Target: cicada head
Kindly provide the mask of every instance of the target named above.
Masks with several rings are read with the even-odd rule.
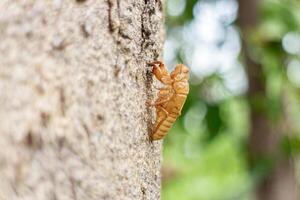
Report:
[[[159,61],[154,61],[156,62],[149,63],[153,68],[152,67],[152,72],[156,77],[159,80],[163,83],[166,84],[172,84],[173,80],[171,78],[169,73],[167,69],[163,63]]]

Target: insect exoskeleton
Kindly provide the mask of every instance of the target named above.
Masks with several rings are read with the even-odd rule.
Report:
[[[153,131],[150,136],[152,140],[158,140],[163,138],[168,132],[174,123],[177,118],[181,113],[182,108],[186,100],[187,96],[189,92],[189,86],[188,82],[189,78],[189,68],[182,64],[177,64],[175,68],[170,75],[167,69],[162,62],[156,61],[149,64],[153,67],[152,72],[155,76],[165,87],[160,88],[158,92],[156,101],[147,105],[155,106],[156,110],[156,120]]]

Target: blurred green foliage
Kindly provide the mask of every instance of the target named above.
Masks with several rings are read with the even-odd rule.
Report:
[[[224,76],[217,70],[209,74],[200,74],[193,67],[190,88],[190,93],[181,116],[164,141],[163,185],[162,200],[234,200],[251,199],[251,192],[257,178],[268,171],[268,166],[273,164],[271,160],[263,159],[257,164],[255,173],[249,173],[246,151],[247,139],[250,123],[249,111],[251,103],[272,121],[277,123],[284,118],[283,132],[286,135],[282,141],[282,152],[288,155],[300,152],[300,141],[299,137],[300,125],[298,121],[300,117],[300,35],[300,2],[296,0],[262,0],[259,23],[254,33],[249,33],[250,54],[256,62],[263,66],[263,77],[266,90],[266,97],[262,98],[258,97],[249,101],[246,94],[246,90],[239,93],[232,92],[226,85]],[[197,50],[196,39],[184,40],[186,27],[194,22],[197,14],[195,9],[200,3],[215,4],[223,0],[206,1],[202,0],[167,0],[166,16],[167,40],[171,41],[175,57],[168,58],[170,63],[182,62],[191,63],[189,56]],[[226,29],[230,27],[237,28],[234,22],[229,24],[223,24]],[[243,60],[241,56],[236,59],[243,69]],[[226,42],[222,41],[216,45],[220,48]],[[197,12],[205,12],[205,5]]]

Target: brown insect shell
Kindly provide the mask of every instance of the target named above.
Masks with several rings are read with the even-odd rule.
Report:
[[[165,65],[160,65],[159,67],[155,65],[156,66],[153,66],[152,72],[156,77],[158,80],[165,84],[172,84],[173,80],[171,78],[169,73],[165,67],[163,66]]]
[[[162,139],[166,135],[169,130],[171,126],[175,121],[177,117],[181,114],[181,110],[183,106],[187,96],[189,89],[188,81],[189,77],[189,70],[186,66],[182,64],[178,64],[170,75],[167,70],[161,62],[155,62],[152,64],[153,68],[153,72],[157,79],[163,83],[167,89],[160,90],[158,94],[158,98],[156,102],[166,99],[166,97],[169,97],[168,101],[163,103],[161,106],[168,113],[167,118],[162,121],[156,121],[156,126],[153,133],[152,132],[151,138],[154,140]],[[158,110],[157,113],[157,119],[159,120],[163,119],[162,112]]]
[[[187,80],[183,80],[185,81],[175,82],[174,81],[173,87],[176,93],[179,94],[187,94],[189,93],[189,89]]]
[[[175,69],[172,71],[171,76],[173,79],[179,75],[185,74],[188,75],[189,71],[189,70],[186,66],[182,64],[177,64],[179,65],[176,65]],[[187,78],[188,80],[188,77]]]

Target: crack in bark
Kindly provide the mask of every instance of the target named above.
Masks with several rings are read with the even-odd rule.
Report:
[[[109,0],[107,1],[108,5],[108,24],[109,30],[112,34],[114,40],[116,44],[116,57],[115,70],[114,75],[115,73],[115,77],[118,77],[120,69],[118,66],[120,54],[120,35],[121,37],[120,30],[120,5],[119,0]]]
[[[66,112],[66,101],[65,92],[63,87],[60,87],[59,90],[59,97],[60,105],[60,109],[62,116],[65,116]]]
[[[151,31],[148,30],[145,25],[148,19],[150,22],[150,13],[148,13],[148,0],[144,0],[144,8],[141,17],[141,34],[142,40],[141,45],[140,49],[141,48],[140,54],[141,53],[149,46],[148,40],[150,39]]]
[[[73,199],[75,200],[79,199],[77,197],[76,189],[75,191],[76,184],[74,179],[70,176],[69,175],[69,180],[71,184],[71,188]]]
[[[52,200],[57,200],[58,198],[57,199],[56,188],[56,183],[54,175],[51,173],[50,172],[49,177],[52,183],[53,187],[51,194],[52,194],[51,199]]]
[[[151,37],[151,36],[155,30],[153,30],[149,27],[152,23],[151,20],[151,16],[156,13],[155,12],[155,7],[151,5],[151,0],[144,0],[144,7],[141,16],[141,38],[142,38],[140,46],[140,56],[142,56],[144,52],[148,51],[153,53],[153,60],[156,60],[159,56],[158,50],[151,48],[155,43],[155,42]],[[153,79],[152,70],[147,65],[146,69],[145,86],[146,91],[145,91],[147,99],[153,99],[152,87]],[[152,132],[153,125],[152,118],[153,120],[153,115],[151,107],[147,107],[146,113],[147,119],[147,129],[149,137]],[[145,62],[149,62],[148,60]]]
[[[141,35],[142,41],[140,45],[140,56],[143,52],[147,51],[152,53],[154,58],[152,59],[154,60],[158,59],[159,56],[158,49],[153,48],[155,45],[156,41],[155,39],[151,37],[155,32],[160,30],[153,30],[157,28],[152,24],[154,23],[151,19],[151,18],[156,12],[156,6],[152,6],[157,4],[160,10],[160,5],[159,1],[155,0],[144,0],[144,5],[145,3],[141,16]]]
[[[152,86],[153,80],[151,70],[147,69],[146,74],[146,80],[145,84],[146,88],[145,94],[146,93],[147,100],[152,99],[153,99]],[[147,130],[149,138],[150,139],[151,134],[153,130],[153,125],[152,120],[153,116],[152,113],[152,109],[149,107],[145,107],[147,108],[146,113],[147,119]]]
[[[107,1],[108,5],[108,17],[109,29],[111,33],[113,33],[118,29],[119,29],[120,24],[119,17],[119,4],[118,0],[109,0]],[[115,13],[117,10],[117,17],[115,17],[116,13]]]

